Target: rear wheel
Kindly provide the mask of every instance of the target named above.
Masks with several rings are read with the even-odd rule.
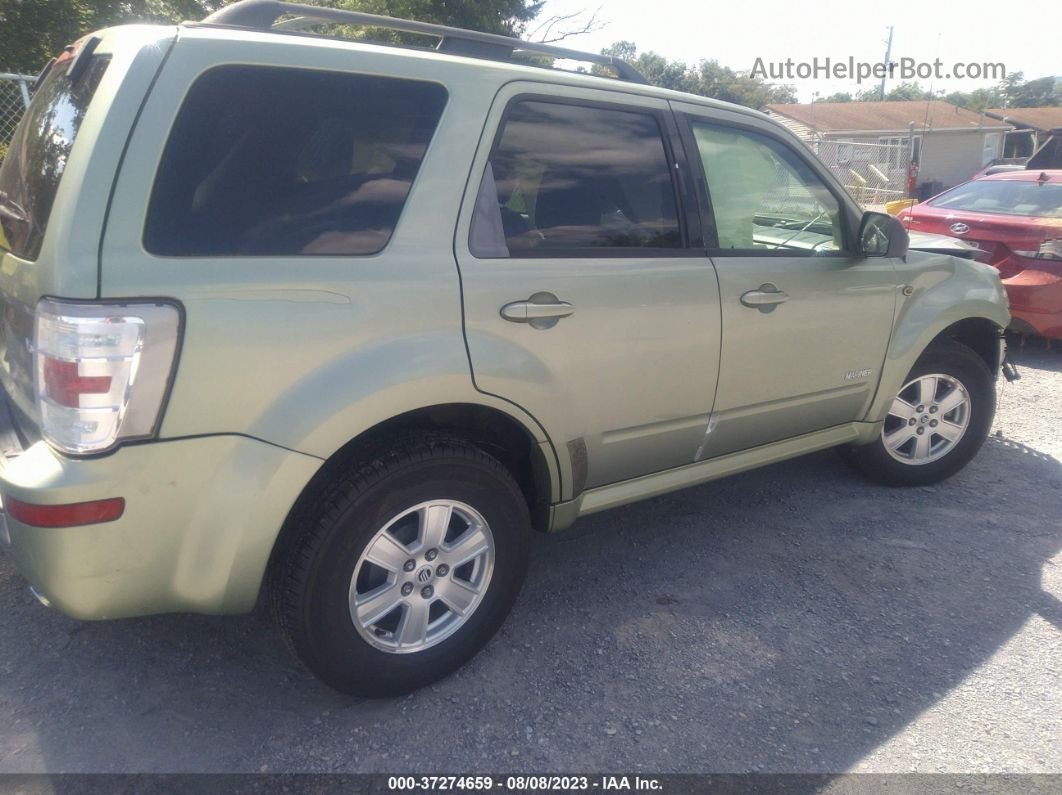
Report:
[[[866,476],[889,485],[904,486],[926,485],[938,482],[956,473],[975,456],[988,434],[995,412],[995,392],[992,374],[979,356],[964,345],[949,341],[935,344],[920,357],[892,402],[878,438],[868,445],[847,448],[844,452],[846,459]]]
[[[479,450],[457,439],[435,437],[404,443],[346,473],[298,516],[293,539],[273,567],[271,590],[275,618],[290,647],[314,674],[337,690],[360,696],[379,697],[406,693],[445,676],[474,656],[499,628],[515,600],[527,571],[531,532],[526,503],[519,488],[503,465]]]

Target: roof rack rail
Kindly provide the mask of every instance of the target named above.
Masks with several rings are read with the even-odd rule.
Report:
[[[515,52],[528,53],[607,66],[614,69],[619,79],[633,83],[646,84],[647,80],[629,63],[614,57],[526,41],[505,36],[474,31],[437,24],[420,22],[346,10],[283,2],[279,0],[242,0],[217,11],[204,19],[202,24],[282,31],[296,31],[324,22],[378,27],[403,32],[432,36],[440,39],[437,49],[446,53],[508,62]],[[276,23],[277,18],[295,14],[294,19]]]

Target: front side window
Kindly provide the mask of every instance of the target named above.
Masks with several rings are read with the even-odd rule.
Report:
[[[840,251],[843,247],[841,209],[838,201],[806,163],[781,143],[754,132],[692,121],[692,128],[704,169],[718,236],[718,249],[735,252],[813,254]]]
[[[163,155],[149,207],[143,244],[156,255],[181,256],[370,255],[381,251],[390,239],[447,99],[445,88],[433,83],[382,77],[270,67],[233,65],[214,68],[196,81],[178,115]]]
[[[641,249],[674,249],[683,245],[668,158],[658,121],[652,113],[540,101],[526,100],[515,103],[507,114],[479,190],[470,235],[470,252],[477,257],[595,256]]]

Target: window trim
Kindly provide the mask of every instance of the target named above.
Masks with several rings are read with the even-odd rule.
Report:
[[[704,202],[704,220],[706,253],[711,257],[769,257],[779,259],[788,257],[821,259],[828,258],[849,259],[858,255],[852,247],[854,237],[851,228],[851,198],[839,191],[817,162],[801,153],[782,137],[757,125],[725,120],[683,112],[675,112],[683,142],[690,152],[689,167],[698,186],[697,197]],[[838,203],[843,246],[837,250],[818,252],[787,249],[728,249],[719,247],[717,230],[710,188],[693,130],[694,122],[715,127],[758,135],[768,139],[789,151],[793,157],[804,163],[816,176]]]
[[[501,141],[502,135],[516,105],[523,102],[537,102],[639,114],[653,117],[657,123],[669,170],[681,243],[674,248],[613,246],[568,248],[554,247],[550,249],[521,251],[518,256],[500,257],[479,256],[472,252],[472,229],[475,222],[474,206],[469,219],[468,235],[465,244],[472,259],[486,262],[537,259],[614,259],[704,257],[701,213],[682,176],[689,173],[689,163],[674,114],[668,110],[588,98],[552,95],[538,92],[528,92],[514,95],[508,99],[494,131],[488,154],[474,184],[476,196],[487,169],[492,163]]]

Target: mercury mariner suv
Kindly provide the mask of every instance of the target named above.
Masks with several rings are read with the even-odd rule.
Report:
[[[240,613],[267,599],[286,642],[313,673],[338,690],[375,697],[405,692],[450,673],[479,650],[503,623],[524,581],[533,531],[557,532],[585,515],[824,448],[839,447],[861,472],[891,485],[930,484],[954,474],[976,454],[992,422],[1008,309],[1000,279],[991,267],[938,252],[908,251],[908,236],[895,218],[861,210],[834,176],[785,128],[746,108],[648,86],[632,66],[612,58],[445,27],[266,0],[244,0],[194,24],[114,27],[85,37],[50,63],[0,169],[0,372],[19,446],[0,463],[4,548],[43,602],[81,619],[102,619],[167,612]],[[439,39],[437,48],[373,44],[311,33],[322,24],[384,28]],[[594,74],[543,67],[551,59],[588,61]]]

